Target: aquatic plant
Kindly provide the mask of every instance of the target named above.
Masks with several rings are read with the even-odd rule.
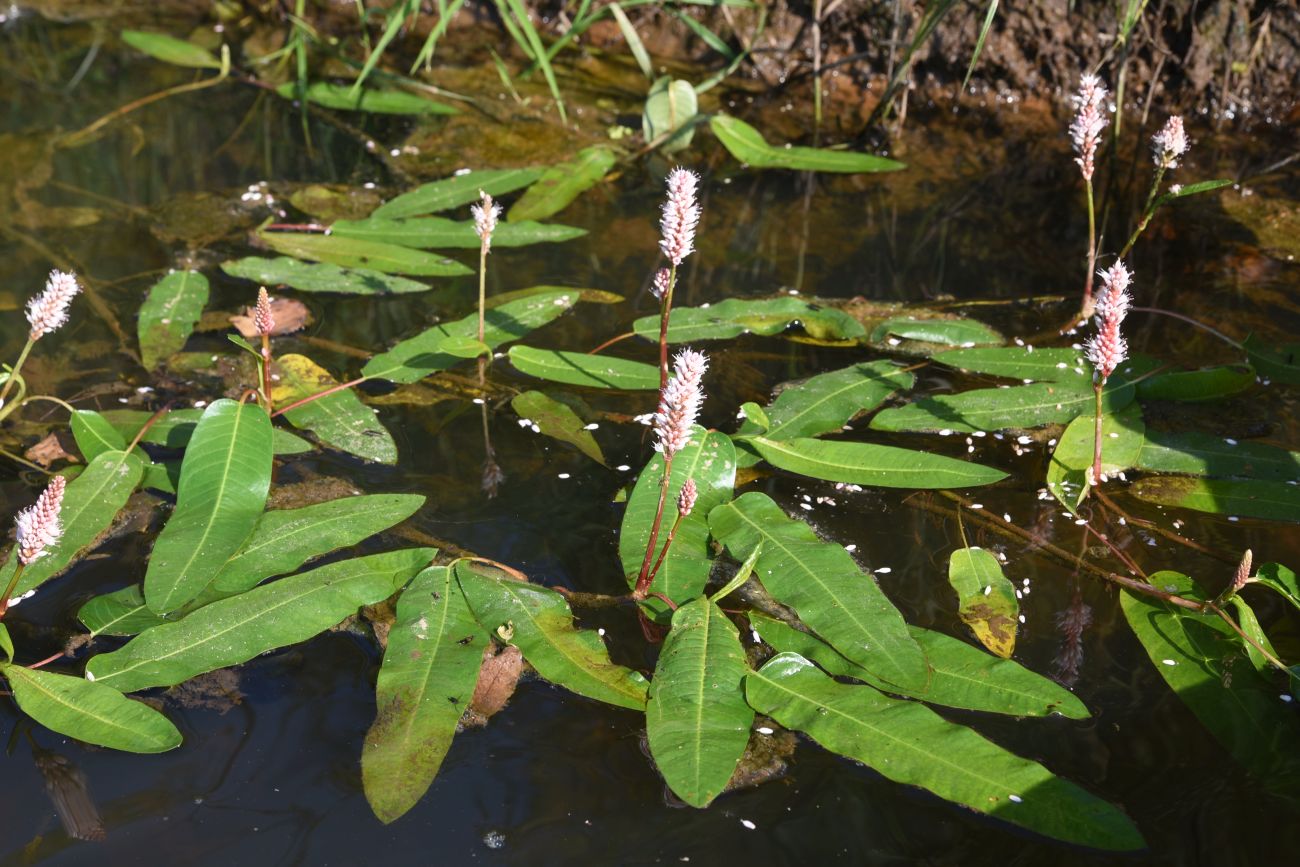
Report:
[[[1076,109],[1076,114],[1069,129],[1087,194],[1089,248],[1082,309],[1087,313],[1092,307],[1092,280],[1096,262],[1096,221],[1092,179],[1094,174],[1096,153],[1102,132],[1107,124],[1106,107],[1107,90],[1098,77],[1091,74],[1081,76],[1079,91],[1073,98]]]
[[[1099,274],[1103,281],[1102,295],[1096,306],[1097,333],[1085,344],[1087,357],[1094,371],[1095,408],[1094,455],[1089,482],[1094,486],[1105,480],[1102,471],[1103,425],[1103,389],[1110,376],[1128,357],[1128,346],[1121,332],[1121,326],[1131,304],[1131,298],[1128,291],[1132,276],[1121,260]]]

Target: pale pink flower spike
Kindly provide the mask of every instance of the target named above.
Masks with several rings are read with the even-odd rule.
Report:
[[[1158,168],[1167,169],[1177,168],[1179,164],[1178,160],[1188,151],[1189,143],[1181,116],[1172,116],[1161,129],[1152,138],[1153,161]]]
[[[678,167],[670,172],[667,179],[668,197],[663,209],[661,220],[662,239],[660,243],[661,250],[675,267],[694,251],[693,243],[701,212],[696,196],[699,178],[694,172]]]
[[[1076,160],[1086,181],[1093,177],[1095,155],[1102,132],[1109,122],[1105,114],[1105,103],[1108,93],[1106,87],[1096,75],[1086,74],[1081,77],[1079,92],[1072,98],[1077,113],[1070,126],[1070,133],[1077,156]]]
[[[480,204],[470,206],[474,221],[476,234],[480,239],[485,251],[490,249],[492,236],[496,228],[502,209],[500,205],[494,202],[491,196],[484,191],[480,191]]]
[[[275,327],[269,295],[265,287],[260,287],[254,315],[254,321],[258,334],[264,336],[271,335]]]
[[[1093,365],[1100,380],[1104,382],[1127,357],[1127,344],[1121,333],[1121,325],[1132,301],[1128,291],[1132,276],[1121,260],[1109,268],[1099,272],[1103,284],[1096,310],[1098,333],[1085,344],[1087,358]]]
[[[656,436],[655,449],[663,454],[666,460],[682,450],[690,441],[691,429],[698,417],[704,397],[701,382],[708,365],[707,357],[702,353],[687,348],[677,355],[674,362],[674,374],[662,392],[658,409],[654,416],[653,425]]]
[[[18,554],[21,563],[27,566],[44,555],[48,547],[54,545],[62,535],[62,527],[59,520],[62,500],[67,480],[61,476],[53,476],[47,488],[41,494],[34,505],[20,512],[15,518]]]
[[[71,302],[81,289],[73,273],[54,270],[50,274],[43,292],[38,296],[30,300],[26,309],[26,316],[31,326],[30,339],[34,341],[66,324],[68,320],[68,309]]]

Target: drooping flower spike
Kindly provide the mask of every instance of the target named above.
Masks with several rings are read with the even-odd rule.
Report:
[[[679,167],[670,172],[667,179],[668,197],[662,209],[660,249],[675,267],[694,251],[694,239],[701,212],[697,199],[698,174]]]
[[[1093,365],[1100,381],[1104,382],[1127,357],[1127,344],[1121,333],[1121,325],[1132,301],[1128,291],[1132,276],[1121,260],[1109,268],[1099,272],[1103,284],[1096,310],[1097,334],[1085,344],[1087,358]]]
[[[1096,75],[1086,74],[1081,77],[1079,92],[1072,98],[1077,112],[1070,126],[1070,133],[1076,155],[1076,162],[1080,167],[1084,179],[1090,181],[1093,176],[1095,156],[1102,132],[1109,122],[1105,112],[1105,102],[1109,92]]]
[[[674,361],[674,374],[662,391],[658,409],[654,416],[653,425],[656,436],[655,449],[663,454],[666,460],[682,450],[690,441],[691,429],[698,417],[704,397],[701,382],[708,365],[708,358],[702,353],[688,349],[679,352]]]
[[[48,486],[41,494],[34,505],[20,512],[15,518],[18,555],[21,564],[28,565],[46,554],[47,548],[55,544],[62,535],[62,527],[59,519],[66,482],[64,476],[53,476]]]
[[[31,326],[30,339],[34,341],[64,325],[68,320],[68,309],[71,302],[80,290],[76,276],[71,273],[54,270],[50,274],[43,292],[29,301],[26,310],[26,316]]]
[[[1178,160],[1188,151],[1189,143],[1181,116],[1171,116],[1166,123],[1152,138],[1153,161],[1158,168],[1169,169],[1178,167]]]
[[[485,251],[490,249],[492,236],[503,208],[494,201],[491,196],[484,191],[480,191],[480,203],[470,207],[474,220],[476,234],[480,239]]]

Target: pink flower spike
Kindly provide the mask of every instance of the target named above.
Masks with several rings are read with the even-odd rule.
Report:
[[[663,207],[661,222],[662,239],[660,243],[661,250],[673,265],[679,265],[694,249],[694,239],[701,212],[696,197],[699,178],[694,172],[678,167],[670,172],[667,179],[668,197]]]
[[[271,335],[275,327],[275,323],[272,311],[270,299],[266,289],[263,285],[259,290],[254,316],[254,323],[259,335],[267,336]]]
[[[480,190],[480,204],[470,206],[474,221],[476,234],[482,242],[484,250],[490,249],[491,239],[497,225],[498,219],[502,211],[501,206],[493,201],[491,196],[484,191]]]
[[[80,290],[76,276],[72,273],[55,270],[50,273],[43,293],[29,301],[26,310],[26,316],[31,326],[30,339],[34,341],[66,324],[68,320],[68,309],[71,302]]]
[[[708,365],[708,358],[702,353],[687,349],[679,353],[674,360],[674,374],[662,392],[658,409],[654,416],[653,425],[656,436],[655,449],[663,454],[666,460],[682,450],[690,441],[691,429],[697,419],[704,397],[701,382]]]
[[[1181,116],[1171,116],[1166,123],[1152,138],[1153,160],[1157,167],[1169,169],[1178,168],[1178,159],[1186,153],[1189,147],[1189,143]]]
[[[690,515],[695,505],[698,495],[697,485],[693,479],[688,478],[684,484],[679,494],[678,503],[678,510],[681,516],[684,518]]]
[[[1121,333],[1121,325],[1132,301],[1128,291],[1132,276],[1121,260],[1112,266],[1098,273],[1104,283],[1096,308],[1097,334],[1085,343],[1086,354],[1100,379],[1103,383],[1127,357],[1127,344]]]
[[[668,291],[671,278],[671,271],[665,267],[656,272],[651,289],[651,292],[657,300],[662,300]]]
[[[46,490],[41,493],[34,505],[20,512],[15,518],[18,554],[21,563],[27,566],[44,555],[48,547],[56,543],[62,535],[62,528],[59,519],[61,504],[67,481],[63,476],[53,476]]]
[[[1096,75],[1086,74],[1081,77],[1079,92],[1072,98],[1077,112],[1069,128],[1078,164],[1085,180],[1091,180],[1094,173],[1094,160],[1101,134],[1109,122],[1105,112],[1105,102],[1108,94],[1106,88]]]

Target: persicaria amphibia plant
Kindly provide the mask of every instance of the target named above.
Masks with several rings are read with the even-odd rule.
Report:
[[[1103,281],[1103,288],[1097,304],[1097,333],[1085,345],[1086,354],[1094,369],[1095,409],[1095,440],[1091,482],[1095,485],[1101,481],[1102,429],[1102,391],[1107,380],[1127,357],[1127,344],[1121,332],[1121,325],[1132,302],[1128,290],[1132,276],[1121,260],[1099,274]]]

